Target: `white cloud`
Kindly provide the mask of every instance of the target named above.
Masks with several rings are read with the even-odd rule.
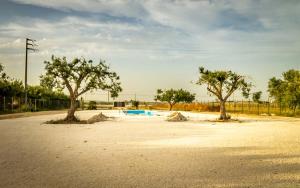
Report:
[[[123,16],[136,17],[140,16],[143,12],[141,5],[143,1],[135,0],[83,0],[85,1],[79,0],[49,0],[45,1],[37,0],[13,0],[13,1],[21,3],[35,5],[40,6],[57,9],[65,11],[75,10],[76,11],[82,11],[98,13],[106,13],[115,16]]]
[[[72,1],[63,0],[57,1],[51,0],[47,1],[31,0],[14,0],[23,3],[48,7],[71,12],[72,10],[106,14],[119,17],[127,16],[140,20],[139,22],[123,21],[118,18],[102,21],[93,16],[81,17],[77,15],[70,15],[57,20],[27,17],[21,17],[8,23],[1,23],[0,28],[0,61],[6,64],[9,70],[18,77],[22,78],[21,73],[10,63],[13,62],[23,67],[24,55],[24,37],[32,37],[37,39],[40,51],[30,56],[36,72],[32,72],[31,83],[38,83],[38,77],[43,69],[42,60],[49,59],[52,54],[60,56],[66,56],[70,58],[82,56],[96,60],[100,58],[106,59],[121,75],[125,90],[131,91],[135,90],[139,93],[149,93],[155,89],[173,86],[186,88],[196,91],[195,86],[188,84],[197,77],[197,68],[200,64],[212,69],[226,68],[252,75],[254,80],[261,89],[265,90],[267,78],[281,72],[284,63],[288,62],[291,68],[299,58],[300,41],[299,37],[300,31],[299,21],[300,15],[297,11],[300,3],[283,3],[283,8],[279,6],[279,1],[181,1],[120,1],[99,1],[95,0],[83,1],[76,0]],[[263,30],[244,30],[234,29],[235,24],[243,24],[247,21],[262,24]],[[240,17],[220,17],[220,13],[225,10],[235,15],[239,15],[245,19],[240,21]],[[258,75],[263,68],[273,67],[273,63],[277,65],[264,75]],[[215,26],[220,22],[225,26]],[[233,27],[226,27],[226,22]],[[143,75],[143,79],[136,78]],[[205,92],[199,96],[206,96]],[[30,28],[26,23],[31,23]],[[259,82],[264,79],[263,83]]]

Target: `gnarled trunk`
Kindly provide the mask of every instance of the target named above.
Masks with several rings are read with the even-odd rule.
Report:
[[[169,111],[172,111],[173,105],[175,104],[169,103]]]
[[[218,119],[223,120],[227,120],[228,118],[226,113],[225,102],[227,101],[220,101],[220,118]]]
[[[75,116],[76,106],[77,108],[76,103],[76,98],[71,98],[70,101],[70,107],[68,111],[67,118],[66,116],[65,120],[70,121],[75,121],[77,120]]]

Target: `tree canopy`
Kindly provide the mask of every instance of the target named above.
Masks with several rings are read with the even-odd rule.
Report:
[[[65,100],[69,98],[67,95],[60,90],[55,90],[48,88],[43,87],[43,86],[38,85],[36,86],[29,86],[28,89],[28,95],[30,98],[41,99],[63,99]]]
[[[261,103],[261,101],[262,91],[260,91],[252,93],[252,98],[253,102],[260,103]]]
[[[226,114],[225,104],[228,99],[235,91],[240,90],[241,90],[244,97],[248,98],[249,96],[250,89],[252,85],[252,84],[246,81],[246,77],[244,76],[231,71],[213,71],[207,70],[203,67],[200,67],[199,70],[200,75],[199,79],[196,84],[201,85],[206,85],[207,91],[212,95],[216,97],[220,102],[220,119],[224,120],[228,119],[227,115]]]
[[[295,113],[296,108],[300,106],[300,71],[292,69],[285,72],[282,75],[283,79],[273,77],[269,80],[268,85],[268,91],[271,97],[277,102],[281,105],[282,104],[287,104]]]
[[[25,89],[23,85],[22,81],[15,79],[9,77],[4,71],[4,67],[0,64],[0,94],[1,96],[14,97],[19,97],[24,96],[25,93]],[[38,99],[65,99],[68,97],[60,90],[54,91],[53,88],[49,87],[45,87],[37,85],[38,86],[29,86],[28,89],[28,97]]]
[[[181,89],[177,89],[179,90],[172,89],[164,90],[158,89],[157,92],[157,94],[154,99],[157,101],[168,102],[169,106],[169,110],[172,110],[173,107],[176,103],[183,102],[191,103],[192,102],[195,100],[195,94],[193,94],[188,91]]]
[[[21,96],[24,92],[24,88],[22,82],[22,81],[15,79],[9,77],[4,71],[4,67],[1,63],[0,66],[0,95],[3,96]]]
[[[131,100],[130,103],[131,101],[131,105],[137,109],[139,108],[139,106],[140,102],[136,100]]]

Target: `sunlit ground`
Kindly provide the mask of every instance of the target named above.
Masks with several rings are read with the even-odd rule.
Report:
[[[0,120],[0,187],[300,187],[300,120],[292,118],[238,117],[244,121],[241,123],[216,123],[203,120],[214,119],[218,116],[211,114],[205,114],[183,113],[190,117],[190,121],[181,123],[164,121],[168,112],[160,113],[161,116],[126,116],[120,111],[102,111],[107,115],[117,117],[111,121],[101,122],[91,125],[47,125],[41,124],[48,120],[63,117],[63,115],[48,115],[6,120]],[[84,111],[77,114],[83,119],[87,118],[100,111]]]

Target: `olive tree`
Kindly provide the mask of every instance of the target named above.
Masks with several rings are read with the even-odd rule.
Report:
[[[213,71],[207,70],[203,67],[200,67],[199,70],[200,75],[199,79],[196,84],[201,85],[205,85],[207,86],[207,90],[210,94],[216,96],[220,103],[220,118],[221,120],[225,120],[229,119],[229,118],[226,113],[226,109],[225,105],[228,99],[235,91],[240,90],[241,90],[244,97],[248,98],[251,86],[251,83],[247,82],[245,76],[237,74],[237,73],[230,71]]]
[[[154,99],[156,101],[167,102],[169,105],[169,110],[171,111],[173,107],[176,103],[183,102],[191,103],[192,102],[195,100],[195,94],[193,94],[188,91],[181,89],[177,90],[173,89],[164,90],[158,89],[157,92],[157,94]]]
[[[64,120],[71,121],[76,121],[75,113],[76,109],[76,102],[77,98],[85,93],[100,89],[110,91],[112,97],[117,97],[118,93],[122,91],[121,84],[119,81],[119,77],[116,73],[111,71],[108,65],[105,64],[105,61],[100,60],[99,64],[93,64],[93,60],[88,60],[88,61],[83,58],[76,58],[69,62],[67,61],[66,57],[59,58],[59,57],[52,56],[51,61],[45,61],[45,67],[46,73],[41,76],[41,85],[48,87],[65,88],[69,91],[70,105],[67,116]]]

